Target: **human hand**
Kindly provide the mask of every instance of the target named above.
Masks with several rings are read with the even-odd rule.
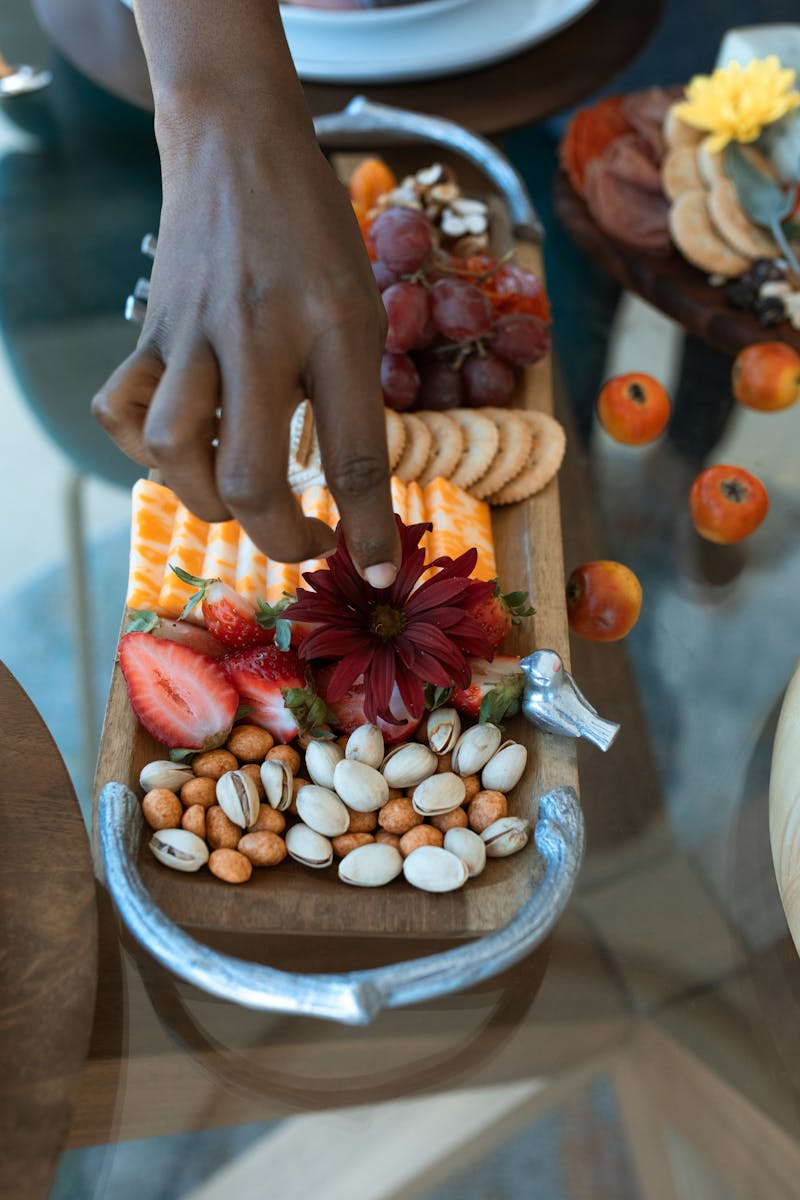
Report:
[[[321,522],[305,518],[286,481],[290,418],[305,394],[312,400],[325,473],[341,515],[346,539],[356,566],[379,587],[391,582],[400,555],[389,490],[389,472],[379,368],[385,333],[385,314],[348,196],[319,151],[309,125],[289,126],[280,137],[223,105],[198,120],[184,108],[156,117],[163,176],[162,214],[145,321],[137,349],[113,374],[94,400],[94,413],[122,450],[137,461],[156,468],[190,510],[207,522],[236,518],[258,547],[277,560],[296,561],[319,556],[334,548],[334,534]]]

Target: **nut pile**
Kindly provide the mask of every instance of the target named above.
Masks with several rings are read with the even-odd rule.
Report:
[[[488,857],[506,857],[522,849],[530,838],[530,822],[509,814],[507,795],[521,779],[528,758],[525,746],[503,738],[499,728],[487,722],[463,730],[456,709],[440,708],[431,713],[424,729],[425,740],[400,743],[386,750],[380,729],[368,723],[335,741],[311,740],[305,748],[305,760],[292,745],[275,745],[269,732],[252,724],[235,726],[224,748],[197,754],[190,765],[157,760],[144,767],[140,776],[143,815],[153,831],[149,846],[158,861],[175,870],[193,872],[206,865],[217,878],[229,883],[245,883],[256,869],[275,867],[288,856],[312,869],[328,868],[338,858],[338,879],[353,886],[379,887],[403,874],[409,884],[430,892],[451,892],[482,872]]]

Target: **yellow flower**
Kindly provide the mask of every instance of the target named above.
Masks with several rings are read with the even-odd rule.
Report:
[[[761,60],[752,60],[743,68],[736,60],[714,71],[711,76],[698,75],[692,78],[686,89],[686,100],[675,106],[675,115],[687,124],[710,133],[709,151],[716,152],[721,150],[731,141],[750,143],[758,137],[764,126],[779,119],[800,105],[800,95],[794,88],[795,70],[781,67],[779,59],[773,55]]]

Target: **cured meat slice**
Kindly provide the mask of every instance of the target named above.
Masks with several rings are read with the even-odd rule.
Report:
[[[667,89],[656,86],[625,95],[622,106],[622,114],[630,124],[649,143],[656,162],[660,164],[667,150],[667,145],[664,135],[664,124],[669,107],[684,93],[681,87]]]
[[[643,187],[638,183],[616,172],[603,157],[590,163],[586,174],[586,200],[593,218],[606,233],[632,247],[654,253],[667,253],[670,248],[670,241],[668,220],[669,204],[661,191]]]
[[[602,154],[610,143],[621,134],[629,132],[634,128],[623,113],[624,96],[612,96],[589,108],[578,110],[572,118],[561,144],[559,152],[560,162],[572,185],[579,193],[583,194],[585,173],[587,165]]]

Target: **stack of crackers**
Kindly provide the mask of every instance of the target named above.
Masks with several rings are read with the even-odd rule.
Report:
[[[734,184],[725,171],[723,154],[708,151],[710,137],[683,122],[674,114],[674,106],[667,111],[664,132],[668,150],[661,164],[662,187],[670,202],[669,223],[672,240],[686,260],[709,274],[732,278],[743,274],[756,259],[778,259],[781,250],[769,233],[752,222],[740,205]],[[761,172],[774,179],[776,174],[771,163],[756,147],[740,145],[740,149]]]
[[[566,441],[563,427],[552,417],[538,411],[493,407],[430,411],[398,412],[389,408],[384,409],[391,471],[403,483],[415,482],[422,488],[438,476],[447,479],[474,497],[493,505],[504,505],[524,500],[544,488],[556,474],[563,458]],[[304,401],[294,413],[291,430],[289,481],[295,493],[326,482],[310,402]]]

